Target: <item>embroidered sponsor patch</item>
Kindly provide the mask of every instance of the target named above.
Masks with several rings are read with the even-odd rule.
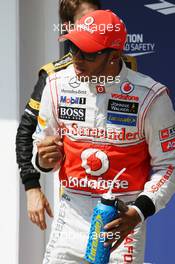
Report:
[[[160,139],[161,141],[164,140],[168,139],[175,136],[175,125],[161,130],[158,132],[160,132],[159,136],[160,134]]]
[[[175,138],[172,139],[161,143],[161,144],[163,152],[168,152],[174,150],[175,150]]]
[[[96,88],[97,93],[105,93],[106,92],[105,87],[106,86],[101,85],[97,85]]]
[[[136,126],[137,118],[137,116],[129,115],[124,115],[112,113],[108,113],[107,118],[107,123],[112,124],[116,124],[128,126]]]
[[[110,99],[108,103],[108,110],[116,112],[128,113],[137,114],[138,112],[138,105],[140,104],[133,102],[127,102],[123,101],[113,100]]]
[[[121,89],[120,87],[122,93],[125,94],[129,94],[134,90],[134,86],[130,83],[129,82],[125,82],[121,85]]]
[[[85,108],[81,108],[65,107],[61,107],[60,105],[59,110],[59,118],[61,119],[68,120],[85,121],[85,116],[86,110]]]
[[[72,77],[69,82],[69,85],[73,88],[78,88],[79,87],[81,83],[77,78],[76,76],[74,77]]]
[[[37,101],[31,98],[30,98],[29,102],[29,106],[33,109],[35,110],[39,110],[40,104],[41,103]]]
[[[87,92],[83,90],[79,90],[81,89],[77,90],[63,89],[65,88],[61,89],[62,94],[63,93],[67,93],[77,95],[83,95],[87,94]]]
[[[85,105],[86,103],[86,98],[82,97],[75,97],[65,96],[61,96],[60,99],[60,103],[63,103],[69,105],[74,104]]]
[[[167,182],[173,173],[174,169],[172,165],[169,165],[169,166],[164,176],[162,176],[162,177],[157,183],[152,186],[151,185],[151,190],[149,191],[154,193],[158,191],[165,183],[166,182]]]
[[[139,101],[139,97],[137,96],[132,96],[125,94],[118,94],[112,93],[111,96],[112,98],[117,99],[131,101]]]

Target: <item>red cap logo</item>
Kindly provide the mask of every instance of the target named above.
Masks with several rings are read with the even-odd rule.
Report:
[[[94,18],[90,16],[91,17],[87,17],[84,21],[84,24],[88,26],[92,25],[94,22],[95,21]]]

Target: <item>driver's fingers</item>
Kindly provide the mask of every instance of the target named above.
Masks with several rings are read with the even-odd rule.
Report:
[[[47,200],[45,206],[46,211],[50,217],[53,217],[53,213],[49,203]]]
[[[39,214],[38,212],[40,225],[42,229],[43,230],[47,228],[45,217],[45,213],[43,208],[42,210],[40,210]]]

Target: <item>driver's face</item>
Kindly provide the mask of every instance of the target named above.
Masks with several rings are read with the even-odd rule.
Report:
[[[109,54],[105,54],[99,55],[96,57],[94,61],[89,61],[85,59],[82,58],[79,52],[77,54],[73,56],[73,63],[76,75],[81,81],[85,80],[86,77],[91,79],[92,76],[100,76],[101,74],[106,68],[108,64]]]

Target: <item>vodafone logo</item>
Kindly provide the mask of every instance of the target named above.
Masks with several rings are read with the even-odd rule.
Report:
[[[105,87],[102,85],[97,85],[96,88],[97,93],[105,93]]]
[[[81,157],[82,161],[82,165],[81,166],[85,169],[86,173],[91,175],[94,176],[99,176],[105,173],[109,168],[109,160],[107,154],[102,151],[98,149],[87,149],[82,152]]]
[[[87,26],[89,26],[93,24],[94,22],[94,18],[90,16],[91,17],[87,17],[84,21],[84,24]]]
[[[124,94],[129,94],[134,90],[134,86],[130,83],[128,82],[126,82],[122,84],[121,88],[121,92]]]

